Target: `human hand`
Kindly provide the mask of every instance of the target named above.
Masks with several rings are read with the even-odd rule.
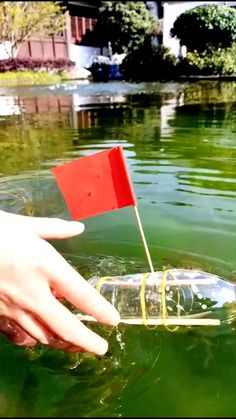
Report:
[[[82,233],[84,227],[82,223],[51,218],[31,217],[11,214],[0,211],[0,327],[7,335],[7,331],[11,330],[10,338],[14,343],[32,345],[37,342],[68,351],[86,351],[101,355],[107,351],[108,342],[88,328],[67,308],[52,294],[52,289],[61,295],[82,312],[93,316],[101,323],[116,325],[119,321],[119,315],[116,309],[68,263],[46,239],[68,238]]]

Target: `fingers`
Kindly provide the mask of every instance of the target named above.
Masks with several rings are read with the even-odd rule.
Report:
[[[50,275],[52,287],[61,295],[65,297],[69,301],[76,307],[82,311],[95,317],[99,322],[112,325],[117,325],[120,320],[119,314],[115,307],[111,304],[87,281],[58,253],[53,256],[55,256],[55,260],[53,264],[54,268]]]
[[[72,237],[76,236],[80,234],[84,231],[84,224],[80,222],[74,221],[68,221],[55,218],[26,217],[31,219],[26,221],[32,232],[33,232],[39,236],[44,239],[63,239]]]
[[[34,346],[38,343],[35,339],[32,338],[26,333],[22,331],[21,333],[17,334],[13,334],[13,335],[5,333],[6,336],[10,342],[16,345],[21,346],[33,347]]]
[[[1,218],[0,219],[9,223],[10,221],[12,228],[15,222],[19,226],[20,226],[24,229],[28,229],[32,232],[45,239],[62,239],[76,236],[80,234],[84,231],[84,224],[80,222],[63,220],[58,218],[34,217],[21,215],[17,214],[7,213],[3,211],[0,211]]]
[[[72,351],[82,350],[102,355],[108,350],[108,342],[85,326],[77,317],[52,295],[52,288],[81,311],[93,316],[100,322],[113,325],[117,325],[120,320],[119,314],[116,309],[65,260],[44,238],[61,238],[73,236],[83,231],[83,224],[56,219],[50,219],[19,216],[12,215],[12,223],[7,220],[6,225],[4,243],[1,249],[3,262],[1,287],[2,313],[16,322],[21,332],[22,341],[24,332],[25,339],[30,337],[32,344],[36,341],[48,345]],[[17,341],[16,334],[7,334]],[[22,217],[20,222],[13,217]]]
[[[20,311],[17,316],[17,320],[20,326],[15,325],[24,335],[28,337],[28,340],[22,340],[22,342],[17,344],[25,345],[27,341],[27,346],[32,346],[33,344],[40,343],[58,349],[65,351],[81,352],[82,348],[73,344],[73,346],[68,342],[62,339],[57,335],[52,333],[41,323],[30,314],[22,311]],[[16,337],[14,334],[11,338],[11,342],[13,339],[16,344]]]
[[[67,350],[67,348],[73,347],[79,351],[82,349],[86,351],[101,355],[105,354],[108,348],[108,342],[88,328],[68,309],[53,296],[50,289],[45,285],[37,287],[34,294],[31,294],[31,298],[23,308],[20,306],[9,312],[15,322],[22,329],[35,340],[43,344],[52,346]]]
[[[0,330],[5,334],[8,339],[8,340],[17,345],[32,346],[33,346],[38,342],[34,339],[18,326],[14,321],[3,316],[1,316],[0,319]]]
[[[106,353],[108,348],[108,342],[88,328],[69,310],[53,297],[53,296],[49,291],[47,300],[44,297],[44,306],[38,307],[37,313],[36,311],[34,316],[39,316],[39,321],[51,331],[49,332],[55,335],[64,342],[68,343],[68,347],[72,347],[81,348],[86,351],[94,353],[98,355],[102,355]],[[25,327],[28,327],[30,321],[27,321],[27,326],[25,323]],[[38,338],[44,340],[45,336],[38,337]],[[30,333],[34,333],[32,328]]]
[[[13,343],[19,345],[29,346],[33,346],[38,343],[42,344],[47,345],[54,348],[59,349],[70,352],[79,352],[83,351],[83,349],[59,338],[57,335],[50,333],[48,329],[29,314],[22,311],[20,311],[17,316],[18,326],[13,320],[9,319],[0,320],[0,328],[2,324],[2,331],[4,331],[8,339]]]
[[[51,301],[45,304],[44,310],[39,311],[32,314],[21,311],[18,312],[16,318],[21,330],[23,329],[33,340],[42,344],[67,351],[86,351],[95,353],[102,356],[108,350],[108,345],[105,340],[82,324],[79,319],[60,303],[52,296]],[[39,320],[35,317],[38,316]]]
[[[27,332],[32,338],[41,343],[47,345],[49,342],[49,333],[47,332],[45,327],[41,324],[29,313],[23,311],[19,311],[17,314],[17,322],[21,328]]]

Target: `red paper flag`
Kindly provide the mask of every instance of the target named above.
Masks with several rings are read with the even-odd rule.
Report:
[[[87,218],[106,212],[137,204],[135,195],[126,165],[123,151],[121,146],[96,153],[53,168],[52,170],[73,219],[76,220]]]

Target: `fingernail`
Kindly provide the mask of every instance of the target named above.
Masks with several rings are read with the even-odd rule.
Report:
[[[114,308],[112,308],[110,313],[109,320],[109,324],[114,325],[112,326],[117,326],[119,324],[120,320],[120,315],[118,311]]]
[[[96,354],[99,355],[103,355],[107,352],[108,348],[108,342],[102,338],[100,340],[100,344],[98,348],[97,346]]]
[[[74,232],[78,232],[76,233],[79,234],[83,232],[85,228],[85,225],[83,223],[75,221],[71,221],[70,224],[71,225]]]

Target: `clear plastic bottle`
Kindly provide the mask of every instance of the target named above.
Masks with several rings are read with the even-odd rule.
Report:
[[[154,273],[144,274],[134,274],[122,276],[104,277],[105,278],[92,277],[89,281],[104,297],[116,307],[120,314],[122,323],[154,325],[187,325],[185,326],[202,325],[219,325],[221,321],[232,322],[236,316],[236,284],[213,274],[201,271],[189,269],[172,269],[165,271],[158,271]]]

